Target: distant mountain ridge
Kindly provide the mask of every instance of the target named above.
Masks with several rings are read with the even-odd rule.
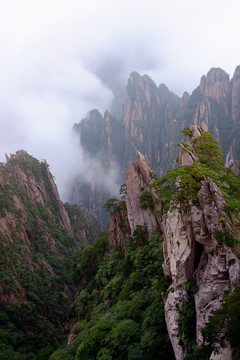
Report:
[[[238,139],[240,135],[240,65],[235,70],[232,80],[225,71],[219,68],[213,68],[201,78],[200,85],[189,95],[186,91],[181,99],[170,91],[163,83],[159,87],[146,75],[141,76],[136,72],[131,73],[127,85],[121,114],[118,120],[107,111],[103,117],[98,110],[91,110],[86,118],[79,123],[74,125],[74,131],[79,137],[79,142],[84,151],[91,157],[97,158],[103,169],[110,168],[115,161],[123,171],[119,175],[119,186],[124,180],[124,169],[128,161],[134,161],[136,151],[139,151],[147,156],[154,170],[161,175],[167,170],[176,166],[177,156],[176,144],[182,139],[179,131],[193,122],[199,126],[204,121],[215,138],[221,142],[224,156],[225,165],[233,168],[236,172],[240,172],[240,145]],[[85,206],[96,214],[102,225],[106,224],[107,218],[102,209],[103,202],[113,194],[97,186],[97,182],[90,186],[80,180],[74,184],[72,195],[72,201]]]

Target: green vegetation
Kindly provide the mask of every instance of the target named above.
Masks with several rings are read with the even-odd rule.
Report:
[[[125,183],[120,186],[119,194],[121,195],[121,199],[124,200],[125,200],[126,195],[127,191],[126,188],[126,184]]]
[[[192,350],[196,344],[196,315],[194,298],[192,297],[191,297],[188,302],[184,303],[185,304],[180,304],[180,314],[178,319],[179,329],[180,338],[179,339],[179,343],[187,353],[191,353]]]
[[[210,133],[209,131],[205,131],[200,136],[193,139],[192,142],[194,145],[194,150],[197,155],[199,160],[201,164],[205,165],[210,168],[214,170],[222,170],[223,166],[222,154],[222,150],[220,148],[220,142],[214,139],[214,138]]]
[[[124,248],[119,251],[109,248],[107,231],[103,232],[93,241],[97,228],[96,222],[75,205],[65,204],[74,231],[83,230],[89,243],[83,245],[77,237],[70,237],[60,222],[59,201],[54,195],[46,164],[40,164],[31,159],[33,170],[29,164],[24,164],[29,158],[23,153],[23,158],[10,161],[10,169],[17,165],[26,173],[27,179],[35,176],[45,189],[44,203],[32,203],[16,182],[5,186],[0,189],[1,202],[0,213],[3,218],[10,213],[16,218],[16,224],[9,223],[9,228],[17,230],[11,234],[12,242],[8,241],[4,233],[0,233],[0,247],[1,283],[7,296],[19,299],[0,306],[0,359],[29,360],[46,359],[57,360],[140,360],[175,359],[167,333],[164,316],[164,306],[162,297],[169,287],[170,280],[163,275],[162,265],[163,261],[161,233],[148,235],[147,226],[137,226],[131,238],[125,241]],[[169,210],[170,201],[182,211],[188,211],[191,203],[198,205],[198,194],[203,180],[209,177],[218,185],[227,202],[226,212],[235,219],[239,218],[240,206],[240,180],[232,171],[223,167],[222,154],[219,144],[208,132],[204,132],[201,136],[191,142],[198,159],[193,165],[180,167],[169,171],[160,180],[156,177],[153,186],[159,197],[165,211]],[[184,285],[188,293],[188,302],[179,304],[180,314],[178,321],[180,332],[179,342],[188,353],[186,360],[204,359],[220,341],[221,345],[231,340],[232,346],[238,350],[237,344],[239,315],[239,287],[231,294],[226,295],[224,306],[213,315],[203,334],[209,345],[198,348],[195,342],[195,319],[194,294],[197,290],[195,284],[191,281]],[[223,242],[234,248],[238,241],[226,226],[227,219],[223,216],[218,219],[222,231],[216,230],[213,235],[219,243]],[[110,213],[120,210],[126,211],[125,203],[126,187],[124,183],[120,188],[121,200],[110,198],[103,207]],[[139,201],[141,208],[154,210],[154,200],[151,192],[142,187]],[[68,347],[65,343],[70,320],[74,340]],[[14,201],[14,196],[19,198],[26,212],[27,219],[23,221],[24,215],[21,207],[17,210]],[[79,292],[69,313],[69,306],[77,287]],[[183,134],[190,134],[187,127]],[[175,292],[173,286],[169,291]]]
[[[180,313],[178,320],[180,337],[179,339],[179,343],[183,348],[186,353],[191,353],[196,346],[196,314],[195,307],[194,294],[197,292],[198,288],[193,280],[191,280],[184,284],[184,286],[187,292],[188,297],[188,301],[183,303],[179,303]]]
[[[185,141],[181,141],[178,143],[177,144],[178,147],[180,144],[184,146],[185,148],[190,150],[190,148],[188,144],[189,143],[183,142]]]
[[[152,193],[149,191],[145,190],[141,193],[140,198],[140,206],[142,209],[146,209],[148,208],[153,211],[154,209],[154,205]]]
[[[185,127],[182,131],[182,132],[185,136],[189,136],[193,133],[192,132],[189,127]]]
[[[64,206],[67,212],[73,229],[75,233],[82,231],[85,233],[87,241],[91,244],[100,232],[100,228],[99,224],[96,219],[87,209],[83,208],[82,209],[78,206],[74,204],[65,203]]]
[[[74,277],[80,288],[79,294],[75,301],[73,315],[75,319],[72,323],[79,323],[73,328],[76,338],[72,344],[55,352],[49,359],[54,360],[92,359],[137,360],[152,360],[162,358],[174,359],[173,353],[167,333],[164,316],[164,306],[161,293],[166,291],[169,285],[169,279],[163,276],[162,265],[163,260],[162,249],[162,238],[160,234],[153,234],[148,237],[143,227],[138,227],[134,233],[134,241],[125,241],[124,253],[108,248],[107,233],[101,234],[92,245],[86,246],[83,251],[79,251],[77,264],[74,270]]]
[[[64,341],[68,332],[69,318],[69,306],[76,290],[72,280],[71,271],[72,264],[75,260],[75,250],[80,247],[81,240],[76,237],[70,237],[66,230],[60,223],[60,214],[59,201],[56,197],[51,182],[51,175],[48,170],[46,163],[40,163],[23,151],[16,156],[10,159],[5,167],[1,167],[0,174],[6,183],[0,189],[1,204],[0,209],[0,214],[6,225],[1,227],[0,236],[0,268],[1,288],[5,290],[0,299],[0,359],[29,360],[47,360],[56,347]],[[33,189],[35,180],[43,201],[35,202],[30,200],[28,192]],[[73,208],[69,205],[68,210],[72,210],[78,225],[82,214],[79,209]],[[89,230],[89,239],[93,235]],[[85,229],[87,234],[87,223]],[[24,177],[24,187],[22,186]]]
[[[224,232],[217,230],[214,231],[214,236],[216,240],[220,243],[224,241],[228,246],[232,247],[236,244],[239,242],[237,241],[233,235],[234,234],[229,233],[229,231],[225,229],[225,231]]]
[[[121,200],[120,200],[116,198],[111,198],[107,200],[103,206],[103,207],[108,213],[112,214],[116,211],[122,211],[125,215],[126,211],[126,204],[125,200],[126,192],[126,184],[122,184],[120,188],[119,193],[121,196]],[[123,226],[124,228],[125,224],[123,220],[122,226]]]
[[[119,200],[116,198],[111,198],[107,200],[103,206],[103,207],[107,212],[111,213],[117,210],[119,204]]]
[[[200,181],[204,179],[205,172],[203,168],[197,164],[190,166],[184,166],[168,171],[161,179],[157,179],[153,185],[161,200],[163,207],[164,211],[167,211],[169,209],[170,201],[173,201],[180,206],[181,210],[186,211],[189,209],[190,204],[190,200],[194,203],[198,204],[198,200],[197,195],[201,187],[201,183]]]
[[[185,357],[185,360],[209,359],[212,351],[218,352],[219,346],[224,347],[231,345],[235,352],[235,359],[239,359],[240,355],[240,346],[239,342],[240,334],[240,282],[235,288],[233,292],[224,296],[224,305],[219,309],[213,312],[206,327],[202,331],[203,337],[206,344],[200,347],[196,347],[196,348],[192,354]],[[204,356],[200,356],[204,354]]]
[[[213,138],[211,134],[207,131],[202,133],[199,137],[193,139],[192,142],[194,150],[197,156],[197,159],[192,166],[183,166],[167,171],[165,175],[159,180],[155,174],[155,183],[152,185],[158,194],[163,206],[164,211],[168,211],[170,201],[172,200],[184,211],[188,211],[191,201],[198,206],[198,199],[197,195],[201,187],[201,182],[208,177],[214,181],[220,189],[227,202],[226,211],[231,215],[234,213],[236,217],[239,217],[240,207],[240,178],[230,169],[224,168],[222,158],[222,152],[220,148],[220,143]]]

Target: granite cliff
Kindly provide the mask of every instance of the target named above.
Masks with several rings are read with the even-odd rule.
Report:
[[[125,237],[133,236],[135,230],[140,226],[146,229],[149,235],[160,230],[163,234],[164,242],[163,250],[164,258],[163,268],[165,275],[170,277],[172,282],[165,296],[165,315],[168,331],[177,360],[182,360],[187,353],[192,351],[190,343],[194,340],[199,347],[204,343],[202,332],[209,320],[211,314],[222,306],[224,293],[234,289],[240,278],[240,263],[237,250],[233,247],[239,240],[239,223],[238,210],[229,213],[229,207],[226,198],[222,195],[224,186],[232,186],[222,183],[229,180],[226,174],[231,170],[225,170],[221,164],[219,144],[210,135],[204,123],[199,126],[195,124],[184,130],[188,135],[188,142],[179,144],[179,160],[180,168],[171,171],[165,176],[165,180],[154,181],[152,169],[146,157],[137,152],[136,164],[128,163],[126,167],[126,212],[125,223],[129,224],[129,231]],[[193,313],[191,330],[193,334],[187,334],[187,329],[184,330],[180,320],[188,305]],[[212,354],[211,359],[233,359],[231,348],[221,349],[219,344],[220,354]],[[122,227],[115,220],[119,210],[115,210],[110,216],[110,228],[115,227],[115,234],[121,233]],[[208,160],[201,150],[207,151],[211,140],[211,152],[215,148],[214,160],[209,153]],[[214,176],[214,166],[218,172],[222,172],[222,178]],[[114,234],[109,233],[110,245],[114,244]],[[170,198],[165,195],[167,187],[172,194]],[[211,159],[211,170],[209,172],[208,163]],[[195,187],[192,193],[191,186]],[[165,188],[162,186],[166,180]]]
[[[204,121],[209,130],[217,140],[221,142],[225,166],[232,167],[234,171],[239,172],[240,151],[238,139],[240,132],[239,102],[240,94],[240,84],[239,77],[240,67],[237,67],[232,78],[223,70],[219,68],[213,68],[201,78],[200,84],[190,95],[185,92],[181,99],[170,91],[164,84],[157,85],[146,75],[142,76],[135,72],[131,73],[127,84],[121,112],[114,118],[108,111],[103,116],[96,110],[90,111],[88,117],[74,126],[74,131],[79,135],[79,142],[85,153],[92,158],[98,159],[102,174],[106,173],[116,163],[120,169],[124,169],[127,163],[134,160],[136,151],[146,154],[154,171],[159,175],[163,175],[165,171],[176,166],[177,153],[175,144],[183,139],[180,130],[193,122],[199,126]],[[93,211],[100,220],[102,225],[107,223],[102,207],[104,203],[112,194],[103,190],[98,184],[97,180],[92,182],[92,185],[85,185],[80,178],[73,186],[72,201],[85,206]],[[124,173],[119,170],[119,187],[123,181]]]

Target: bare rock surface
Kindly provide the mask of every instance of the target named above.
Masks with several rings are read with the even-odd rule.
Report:
[[[188,281],[192,277],[194,269],[194,265],[195,247],[194,239],[192,235],[191,229],[187,223],[188,217],[182,215],[178,208],[174,208],[167,213],[162,224],[162,229],[167,251],[166,252],[165,257],[169,259],[170,267],[170,271],[173,282],[173,286],[175,287],[183,283]]]
[[[169,334],[175,354],[176,360],[182,360],[185,356],[184,351],[179,344],[180,334],[177,320],[181,311],[179,304],[188,301],[184,284],[193,278],[196,282],[198,289],[194,296],[196,316],[196,339],[198,346],[203,343],[201,331],[205,326],[212,312],[220,308],[223,302],[223,295],[226,290],[233,289],[240,279],[240,263],[231,248],[216,239],[215,232],[223,233],[227,230],[231,233],[235,233],[235,226],[225,210],[227,204],[218,187],[210,178],[206,178],[202,182],[198,195],[199,205],[190,204],[189,210],[185,212],[179,208],[177,203],[171,202],[169,211],[162,218],[161,227],[164,238],[164,261],[163,268],[165,275],[171,276],[172,281],[168,295],[165,301],[165,316]],[[189,149],[183,150],[180,146],[180,165],[189,165],[193,164],[194,151],[191,140],[199,136],[207,129],[205,124],[197,125],[193,123],[190,127],[192,133],[188,138]],[[225,350],[220,349],[220,354],[212,355],[211,359],[231,359],[231,349]],[[217,96],[219,89],[212,89],[212,95]],[[188,161],[192,152],[192,160]]]
[[[207,76],[203,76],[201,79],[200,88],[201,93],[206,97],[214,98],[217,102],[222,104],[224,108],[226,115],[229,111],[228,104],[229,104],[229,100],[231,97],[231,83],[229,77],[229,76],[226,72],[219,68],[212,68],[207,74]]]
[[[238,121],[239,121],[240,115],[240,74],[240,66],[238,66],[235,71],[232,80],[232,117],[235,122]]]
[[[172,292],[170,291],[168,295],[167,299],[165,303],[165,317],[168,331],[169,335],[175,355],[176,360],[179,359],[183,359],[185,354],[184,353],[183,349],[179,343],[179,328],[177,320],[178,320],[179,316],[179,304],[187,301],[187,295],[186,291],[182,288],[177,288]]]
[[[147,159],[143,155],[138,152],[137,155],[137,164],[129,162],[126,167],[126,175],[125,179],[127,191],[126,200],[127,213],[129,224],[131,230],[131,234],[133,233],[137,225],[146,226],[149,233],[158,231],[158,226],[156,218],[152,211],[148,208],[144,209],[140,207],[140,197],[144,188],[148,187],[150,181],[152,182],[150,174],[151,174],[152,170]]]
[[[124,210],[117,210],[110,214],[109,221],[108,238],[109,244],[111,247],[118,248],[122,248],[124,244],[125,239],[130,235],[131,235],[131,232],[129,224],[128,219]]]
[[[205,326],[208,321],[210,314],[215,310],[219,309],[222,304],[224,292],[233,288],[240,277],[240,266],[237,258],[227,246],[223,244],[223,245],[217,247],[217,249],[212,253],[203,252],[200,262],[195,274],[196,283],[198,287],[198,291],[195,295],[195,302],[197,326],[196,329],[196,337],[198,345],[202,344],[203,342],[201,331]]]
[[[164,256],[163,270],[165,275],[170,277],[172,282],[165,297],[165,317],[169,335],[174,351],[176,360],[183,360],[186,354],[185,350],[180,341],[181,336],[178,321],[183,304],[189,301],[190,297],[194,298],[196,315],[196,340],[198,345],[202,345],[203,341],[201,332],[207,323],[212,312],[220,308],[223,302],[223,295],[226,290],[233,290],[240,278],[240,262],[230,247],[220,240],[217,234],[223,234],[227,231],[231,234],[236,234],[238,219],[233,220],[226,211],[226,202],[219,188],[210,178],[206,177],[201,180],[197,204],[189,200],[188,207],[184,208],[178,203],[172,200],[168,211],[164,215],[161,206],[154,201],[158,196],[151,186],[153,182],[151,165],[143,154],[137,152],[136,163],[129,162],[126,167],[126,214],[118,210],[110,216],[109,238],[111,247],[122,246],[126,236],[131,236],[138,225],[145,226],[149,234],[161,230],[164,238],[163,248]],[[192,140],[200,136],[208,127],[203,123],[199,125],[195,124],[190,125],[191,135],[188,136],[188,146],[183,144],[180,148],[179,162],[186,167],[193,164],[197,159]],[[218,71],[212,73],[210,77],[219,76],[219,83],[217,87],[205,84],[202,90],[217,99],[222,96],[224,100],[228,92],[224,92],[221,86],[228,84],[226,76]],[[139,199],[143,191],[147,191],[153,195],[153,209],[141,208]],[[213,354],[211,360],[231,359],[231,349],[226,350],[220,349],[219,354]],[[195,295],[190,295],[186,289],[186,284],[193,279],[197,287]],[[125,229],[120,228],[124,225]]]
[[[210,358],[210,360],[232,360],[233,358],[233,352],[231,348],[229,347],[222,349],[218,352],[220,353],[213,353]]]

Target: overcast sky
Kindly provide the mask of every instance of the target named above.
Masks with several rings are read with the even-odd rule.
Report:
[[[114,96],[109,86],[112,82],[126,84],[130,71],[136,71],[148,74],[157,84],[164,83],[174,92],[181,96],[185,90],[191,93],[199,84],[200,78],[212,67],[221,67],[232,76],[236,66],[240,64],[240,47],[239,43],[240,25],[239,19],[240,7],[239,0],[101,0],[0,0],[0,160],[4,161],[4,153],[13,153],[18,149],[23,148],[39,159],[46,158],[61,190],[61,181],[65,181],[77,162],[80,168],[84,162],[83,158],[74,158],[70,140],[72,124],[81,120],[90,109],[97,108],[102,112],[111,107]]]

